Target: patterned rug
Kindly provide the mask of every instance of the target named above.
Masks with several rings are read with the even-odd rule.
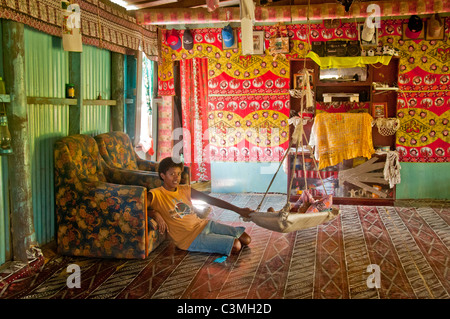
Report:
[[[219,262],[221,256],[214,254],[190,253],[177,249],[169,240],[163,243],[144,260],[121,260],[66,257],[55,254],[47,255],[45,265],[28,277],[15,281],[0,289],[0,299],[194,299],[407,299],[449,299],[450,292],[450,207],[446,204],[434,207],[408,207],[340,206],[341,215],[330,222],[310,229],[284,234],[269,231],[249,222],[244,222],[234,213],[215,207],[209,218],[233,225],[244,225],[253,241],[239,253]],[[212,194],[237,206],[257,207],[262,198],[260,194]],[[68,267],[71,263],[80,266],[81,288],[68,288]],[[285,195],[269,194],[262,208],[272,207],[279,209],[285,204]]]

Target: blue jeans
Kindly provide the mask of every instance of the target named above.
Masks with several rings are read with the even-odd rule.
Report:
[[[211,253],[217,253],[229,256],[231,252],[235,239],[237,239],[244,233],[245,229],[244,227],[235,227],[219,223],[210,220],[201,233],[196,237],[187,250],[190,251],[202,252]]]

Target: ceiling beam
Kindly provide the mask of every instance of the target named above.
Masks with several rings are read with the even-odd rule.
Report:
[[[133,10],[137,10],[147,8],[155,7],[171,3],[175,3],[179,1],[177,0],[156,0],[156,1],[141,3],[143,4],[134,4],[133,6]],[[129,2],[131,2],[130,0]]]
[[[179,2],[171,3],[164,4],[157,7],[157,9],[170,8],[190,8],[199,5],[206,4],[206,0],[179,0]],[[142,2],[144,0],[138,0]]]
[[[327,19],[344,19],[367,18],[371,13],[366,9],[369,4],[374,3],[379,4],[381,17],[388,17],[409,16],[413,14],[419,14],[424,15],[438,13],[449,13],[450,9],[444,5],[449,0],[435,0],[431,5],[427,5],[421,0],[400,0],[398,2],[383,0],[381,1],[359,2],[357,6],[352,6],[350,12],[344,12],[344,6],[337,2],[324,4],[284,6],[255,6],[255,22],[272,23],[282,22],[291,23],[295,23],[303,21],[317,21]],[[180,8],[176,10],[170,9],[145,9],[135,11],[136,20],[138,24],[153,25],[194,24],[233,22],[241,22],[239,7],[216,8],[213,12],[208,12],[206,8]]]
[[[219,2],[219,7],[225,7],[229,6],[238,5],[240,4],[240,0],[224,0]],[[206,8],[207,6],[206,4],[202,4],[202,5],[191,6],[191,8]]]

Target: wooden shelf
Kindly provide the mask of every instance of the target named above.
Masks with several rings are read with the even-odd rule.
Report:
[[[325,181],[326,192],[333,195],[333,204],[372,205],[382,205],[391,206],[395,201],[395,188],[389,189],[388,184],[379,182],[367,182],[360,180],[370,188],[375,184],[382,187],[382,191],[386,196],[377,194],[378,189],[372,190],[360,186],[361,183],[352,184],[344,176],[340,179],[335,176],[341,172],[358,167],[363,164],[353,165],[353,159],[346,160],[336,165],[335,169],[323,173],[322,180],[317,179],[318,175],[310,170],[314,167],[307,168],[309,164],[305,164],[306,173],[298,172],[303,170],[300,149],[297,155],[298,159],[295,171],[291,168],[295,151],[289,150],[288,161],[288,182],[294,173],[292,188],[291,190],[289,181],[287,191],[302,190],[306,187],[313,189],[318,185]],[[316,102],[323,99],[323,94],[345,93],[350,94],[365,92],[366,96],[360,94],[360,101],[368,103],[377,102],[387,102],[387,117],[396,117],[397,91],[392,85],[397,81],[398,73],[398,59],[392,59],[388,65],[377,66],[369,65],[366,81],[319,81],[319,66],[310,60],[291,60],[290,68],[291,72],[290,77],[292,84],[296,74],[305,67],[314,70],[314,80],[313,84]],[[372,138],[374,146],[390,146],[391,150],[395,148],[395,136],[381,136],[376,127],[372,127]],[[349,191],[360,190],[369,193],[376,193],[380,198],[367,197],[361,194],[351,198]],[[291,110],[299,111],[300,107],[299,101],[291,96],[290,100]],[[391,87],[374,89],[373,82],[389,83]],[[380,165],[384,163],[386,155],[382,153],[373,155],[380,158],[375,164]],[[382,172],[378,168],[374,168],[365,175],[374,173],[378,175]],[[291,193],[290,200],[295,202],[300,196]],[[309,139],[311,128],[306,124],[305,133]],[[317,189],[311,193],[318,199],[321,191]],[[312,156],[308,152],[304,152],[304,156]],[[290,135],[293,131],[290,127]]]
[[[36,97],[27,97],[27,104],[39,104],[62,105],[77,105],[78,101],[77,99],[65,98],[58,98]],[[117,104],[116,100],[106,100],[88,99],[84,99],[83,101],[83,105],[111,105],[113,106]],[[6,96],[9,97],[9,95],[1,95],[0,97]]]
[[[61,98],[57,98],[37,97],[27,97],[27,104],[42,104],[63,105],[77,105],[77,99]]]
[[[343,82],[323,81],[318,81],[318,82],[316,85],[316,86],[321,87],[329,87],[331,86],[336,87],[361,86],[371,86],[372,84],[368,82],[354,81]]]
[[[397,87],[374,87],[374,90],[377,91],[397,91],[400,89]]]
[[[96,100],[88,99],[84,99],[83,101],[83,105],[110,105],[114,106],[117,104],[116,100],[102,100],[94,99]]]

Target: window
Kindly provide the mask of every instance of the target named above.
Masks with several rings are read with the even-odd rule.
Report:
[[[137,152],[139,156],[145,159],[151,159],[151,157],[154,153],[154,140],[156,137],[153,132],[153,117],[155,112],[153,112],[154,80],[154,61],[150,60],[143,52],[139,52],[138,58],[137,83],[137,96],[136,119]]]

